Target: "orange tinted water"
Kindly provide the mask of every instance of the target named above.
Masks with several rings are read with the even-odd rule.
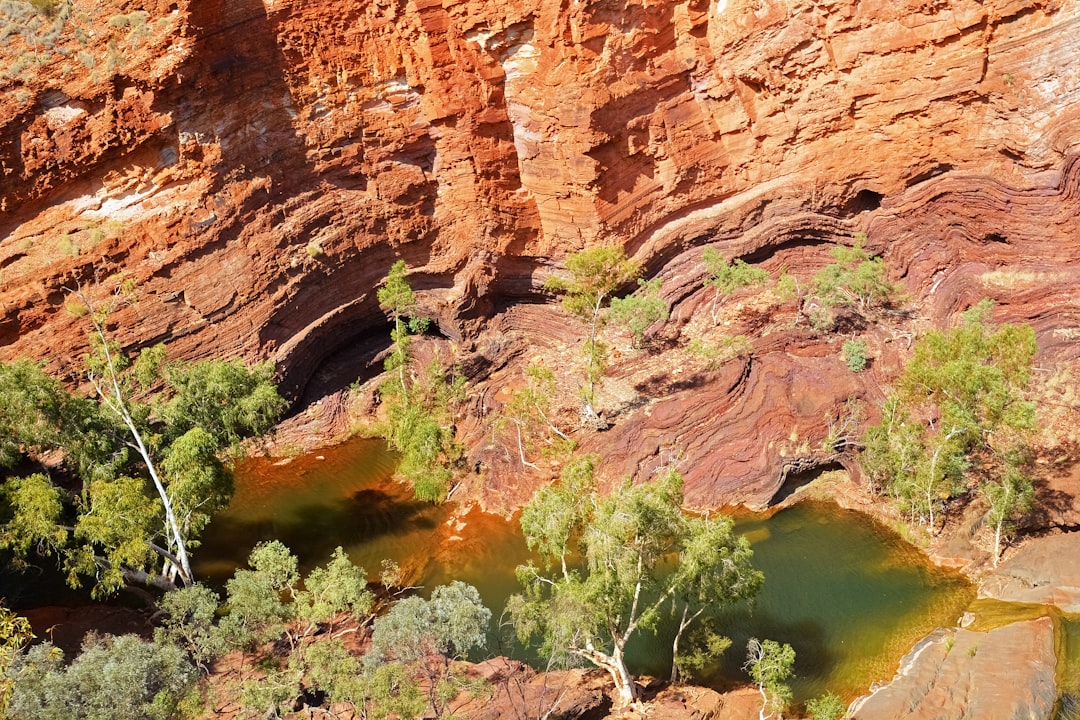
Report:
[[[723,627],[734,643],[712,672],[711,683],[718,685],[747,679],[740,668],[749,636],[791,643],[797,651],[796,702],[830,690],[851,697],[865,691],[871,682],[891,677],[899,660],[917,640],[939,625],[952,625],[973,597],[971,586],[957,575],[932,568],[921,553],[865,516],[825,503],[804,503],[766,517],[747,514],[737,520],[736,529],[750,538],[755,550],[755,564],[765,572],[766,584],[752,611],[738,610],[728,613]],[[518,591],[513,569],[529,557],[517,522],[475,512],[454,518],[452,507],[416,503],[408,488],[392,481],[395,458],[376,440],[354,440],[284,464],[260,458],[246,461],[236,470],[237,489],[231,506],[213,522],[198,553],[196,571],[221,583],[242,563],[256,542],[278,538],[291,547],[306,568],[325,562],[338,544],[375,577],[383,558],[393,559],[410,572],[411,582],[430,588],[457,578],[475,585],[497,618],[509,594]],[[635,643],[630,657],[637,670],[665,675],[670,666],[669,642],[644,633]]]

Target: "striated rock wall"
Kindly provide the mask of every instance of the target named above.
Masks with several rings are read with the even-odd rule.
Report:
[[[503,384],[512,384],[533,347],[573,360],[573,328],[553,305],[523,311],[521,303],[540,303],[542,281],[567,253],[597,242],[620,242],[659,276],[675,310],[666,341],[680,346],[708,299],[700,289],[702,245],[806,278],[827,261],[827,244],[865,230],[909,295],[917,317],[876,331],[872,372],[851,377],[836,357],[839,342],[780,325],[782,308],[739,315],[732,329],[773,327],[748,360],[710,373],[664,360],[627,357],[612,366],[616,428],[585,443],[612,456],[610,473],[648,473],[671,447],[684,449],[692,504],[769,500],[791,472],[818,464],[827,421],[850,395],[876,400],[903,358],[900,339],[987,294],[1000,300],[999,318],[1031,320],[1040,332],[1041,362],[1050,366],[1077,358],[1077,148],[1080,141],[1080,4],[1077,0],[905,1],[808,0],[628,1],[407,0],[134,2],[71,0],[66,22],[7,37],[0,50],[10,68],[0,87],[0,354],[49,358],[59,370],[84,347],[85,321],[64,311],[67,287],[95,285],[105,295],[116,272],[137,280],[139,302],[114,312],[115,332],[130,348],[166,340],[176,356],[272,357],[293,396],[334,384],[319,369],[346,366],[355,378],[386,343],[387,327],[372,292],[395,257],[407,260],[424,303],[475,370],[476,398],[491,398],[461,430],[478,447]],[[477,453],[496,475],[502,461]]]

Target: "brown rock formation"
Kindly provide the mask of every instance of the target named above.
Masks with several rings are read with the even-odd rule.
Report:
[[[1057,697],[1056,688],[1053,620],[1046,618],[1036,620],[1015,623],[983,633],[965,630],[939,631],[921,642],[901,663],[900,671],[892,681],[855,702],[849,712],[854,720],[891,720],[947,717],[959,720],[1010,720],[1017,717],[1049,720]]]
[[[1052,605],[1067,613],[1080,613],[1080,533],[1060,533],[1030,540],[1005,562],[982,580],[979,586],[979,596],[994,598],[1011,602]]]
[[[895,2],[776,0],[560,2],[250,0],[94,5],[77,0],[52,40],[45,22],[8,39],[1,51],[12,70],[0,84],[0,356],[33,355],[61,364],[84,348],[84,322],[64,312],[65,288],[120,272],[138,281],[140,302],[113,315],[118,336],[129,348],[166,340],[175,355],[273,357],[294,397],[325,367],[356,377],[388,340],[373,289],[396,256],[409,262],[424,302],[474,370],[476,398],[492,398],[539,346],[572,364],[575,342],[558,308],[517,308],[539,300],[542,278],[566,253],[595,242],[620,242],[662,280],[676,320],[663,336],[678,349],[695,330],[693,312],[707,301],[700,289],[702,245],[795,273],[803,282],[827,260],[827,245],[863,229],[905,287],[918,316],[868,331],[875,360],[871,372],[851,377],[836,358],[839,342],[769,322],[783,308],[738,316],[731,330],[762,333],[749,360],[702,373],[673,357],[626,358],[613,366],[608,402],[616,428],[585,443],[611,456],[610,475],[648,472],[670,447],[684,449],[690,502],[701,507],[733,500],[767,502],[792,472],[832,460],[821,443],[828,420],[850,395],[875,400],[898,367],[906,335],[988,294],[1001,301],[1000,318],[1032,321],[1040,333],[1040,363],[1050,367],[1075,360],[1078,314],[1076,255],[1080,73],[1074,63],[1080,8],[1078,0]],[[488,432],[479,416],[463,424],[462,433],[477,447]]]

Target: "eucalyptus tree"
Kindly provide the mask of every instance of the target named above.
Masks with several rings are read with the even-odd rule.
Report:
[[[546,559],[543,568],[530,563],[517,569],[525,592],[508,600],[508,610],[523,644],[538,638],[541,651],[562,666],[585,662],[608,671],[615,685],[617,702],[621,707],[637,700],[639,693],[626,663],[625,650],[630,639],[641,630],[656,630],[662,617],[673,616],[678,620],[673,645],[678,663],[679,639],[707,608],[748,600],[755,595],[764,578],[751,565],[752,552],[746,539],[734,536],[729,518],[693,518],[682,513],[682,476],[675,470],[667,468],[656,479],[637,485],[626,482],[609,496],[600,496],[595,483],[596,457],[586,456],[567,464],[559,484],[540,489],[523,511],[520,522],[529,547]]]
[[[638,278],[639,291],[620,298],[613,298],[610,303],[610,316],[612,321],[629,331],[633,339],[633,346],[638,349],[643,345],[645,331],[655,323],[667,320],[669,312],[668,303],[660,296],[661,278],[648,281]]]
[[[168,362],[163,345],[145,349],[133,361],[106,331],[109,306],[97,310],[86,292],[80,292],[91,326],[89,354],[84,358],[86,380],[94,395],[86,398],[69,392],[27,360],[0,366],[0,392],[20,414],[11,441],[0,445],[0,465],[10,462],[14,453],[62,451],[65,464],[81,483],[75,490],[60,485],[42,472],[4,480],[5,522],[0,528],[0,546],[12,549],[20,563],[34,551],[61,554],[71,583],[78,584],[80,575],[95,578],[94,593],[109,593],[125,583],[151,584],[167,590],[194,582],[189,553],[214,512],[225,506],[232,495],[232,478],[220,455],[225,448],[234,447],[244,438],[268,432],[287,405],[274,388],[270,364],[248,368],[238,361]],[[12,421],[11,415],[0,411],[0,424]]]
[[[714,324],[718,323],[717,312],[719,297],[730,295],[738,288],[765,284],[769,278],[768,271],[755,267],[738,258],[730,262],[713,247],[708,247],[703,250],[702,259],[708,276],[703,283],[713,289],[713,295],[710,307],[710,313]]]
[[[782,717],[783,710],[791,702],[793,695],[790,687],[787,682],[792,675],[795,658],[795,652],[791,645],[778,643],[772,640],[760,641],[756,638],[750,638],[747,648],[747,659],[744,668],[757,686],[762,698],[762,706],[759,712],[759,719],[764,720],[775,715]]]
[[[896,390],[885,403],[882,421],[867,430],[862,461],[865,468],[887,491],[925,519],[931,532],[936,532],[935,508],[945,499],[963,491],[971,456],[982,455],[981,465],[1002,478],[1016,476],[1004,470],[1026,445],[1026,434],[1034,427],[1035,405],[1026,398],[1036,346],[1031,326],[1005,324],[994,328],[990,322],[991,301],[982,301],[965,313],[960,325],[948,330],[930,332],[916,343],[913,354],[896,383]],[[1005,511],[997,515],[1003,522],[1024,504],[1018,501],[1027,494],[1021,483],[999,481],[1000,492],[990,487],[988,499],[1005,503]],[[976,479],[992,484],[996,481],[982,474]]]
[[[568,255],[565,265],[567,276],[553,275],[545,281],[545,290],[562,295],[563,308],[589,325],[589,331],[584,350],[586,361],[586,384],[583,390],[584,414],[587,421],[596,422],[599,417],[594,408],[596,386],[604,371],[606,347],[599,338],[599,333],[606,321],[605,309],[617,289],[639,278],[641,267],[639,263],[626,257],[624,249],[619,246],[597,246]]]
[[[462,456],[462,449],[456,441],[453,417],[454,408],[464,395],[464,379],[452,371],[446,372],[437,356],[425,367],[415,368],[411,353],[412,335],[424,331],[430,322],[420,315],[415,294],[407,280],[407,268],[403,260],[393,263],[386,280],[377,293],[380,304],[389,314],[394,324],[391,332],[392,348],[384,363],[385,371],[394,373],[395,380],[382,383],[379,388],[384,418],[379,430],[393,449],[401,453],[397,474],[411,484],[418,499],[438,502],[447,498],[454,468]]]
[[[364,660],[370,672],[375,672],[382,666],[396,667],[418,680],[420,686],[427,689],[427,703],[435,717],[442,717],[449,708],[449,703],[468,687],[468,678],[453,668],[452,661],[465,659],[471,651],[483,649],[486,645],[491,613],[483,604],[476,588],[460,581],[434,588],[429,600],[414,596],[400,601],[386,614],[375,621],[372,637],[372,649]]]

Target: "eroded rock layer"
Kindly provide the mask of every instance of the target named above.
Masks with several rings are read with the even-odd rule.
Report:
[[[608,406],[615,428],[584,443],[610,456],[609,476],[647,473],[678,449],[685,463],[688,500],[696,506],[768,501],[793,474],[836,460],[821,442],[849,396],[875,401],[898,369],[911,334],[988,295],[999,300],[998,319],[1032,321],[1039,333],[1041,366],[1052,370],[1076,361],[1080,88],[1080,4],[1077,0],[903,1],[720,0],[716,2],[411,0],[131,2],[71,0],[56,18],[15,17],[30,29],[7,36],[0,123],[0,355],[49,358],[61,371],[84,348],[86,327],[67,291],[80,286],[106,293],[116,272],[136,280],[138,301],[112,314],[116,334],[130,348],[166,340],[175,356],[271,357],[295,398],[329,361],[355,355],[355,378],[387,343],[387,326],[373,293],[394,258],[406,259],[424,304],[474,372],[474,414],[460,427],[494,489],[516,481],[522,467],[482,448],[487,418],[530,357],[548,352],[565,365],[575,361],[576,326],[541,294],[543,280],[567,253],[598,242],[619,242],[661,278],[674,315],[653,354],[617,356],[609,372]],[[701,287],[703,245],[807,279],[828,260],[828,244],[848,241],[861,230],[903,285],[914,313],[867,329],[874,362],[868,374],[850,375],[838,359],[839,337],[821,337],[796,324],[794,309],[746,301],[727,329],[754,338],[751,355],[713,370],[663,352],[686,345],[710,300]]]

